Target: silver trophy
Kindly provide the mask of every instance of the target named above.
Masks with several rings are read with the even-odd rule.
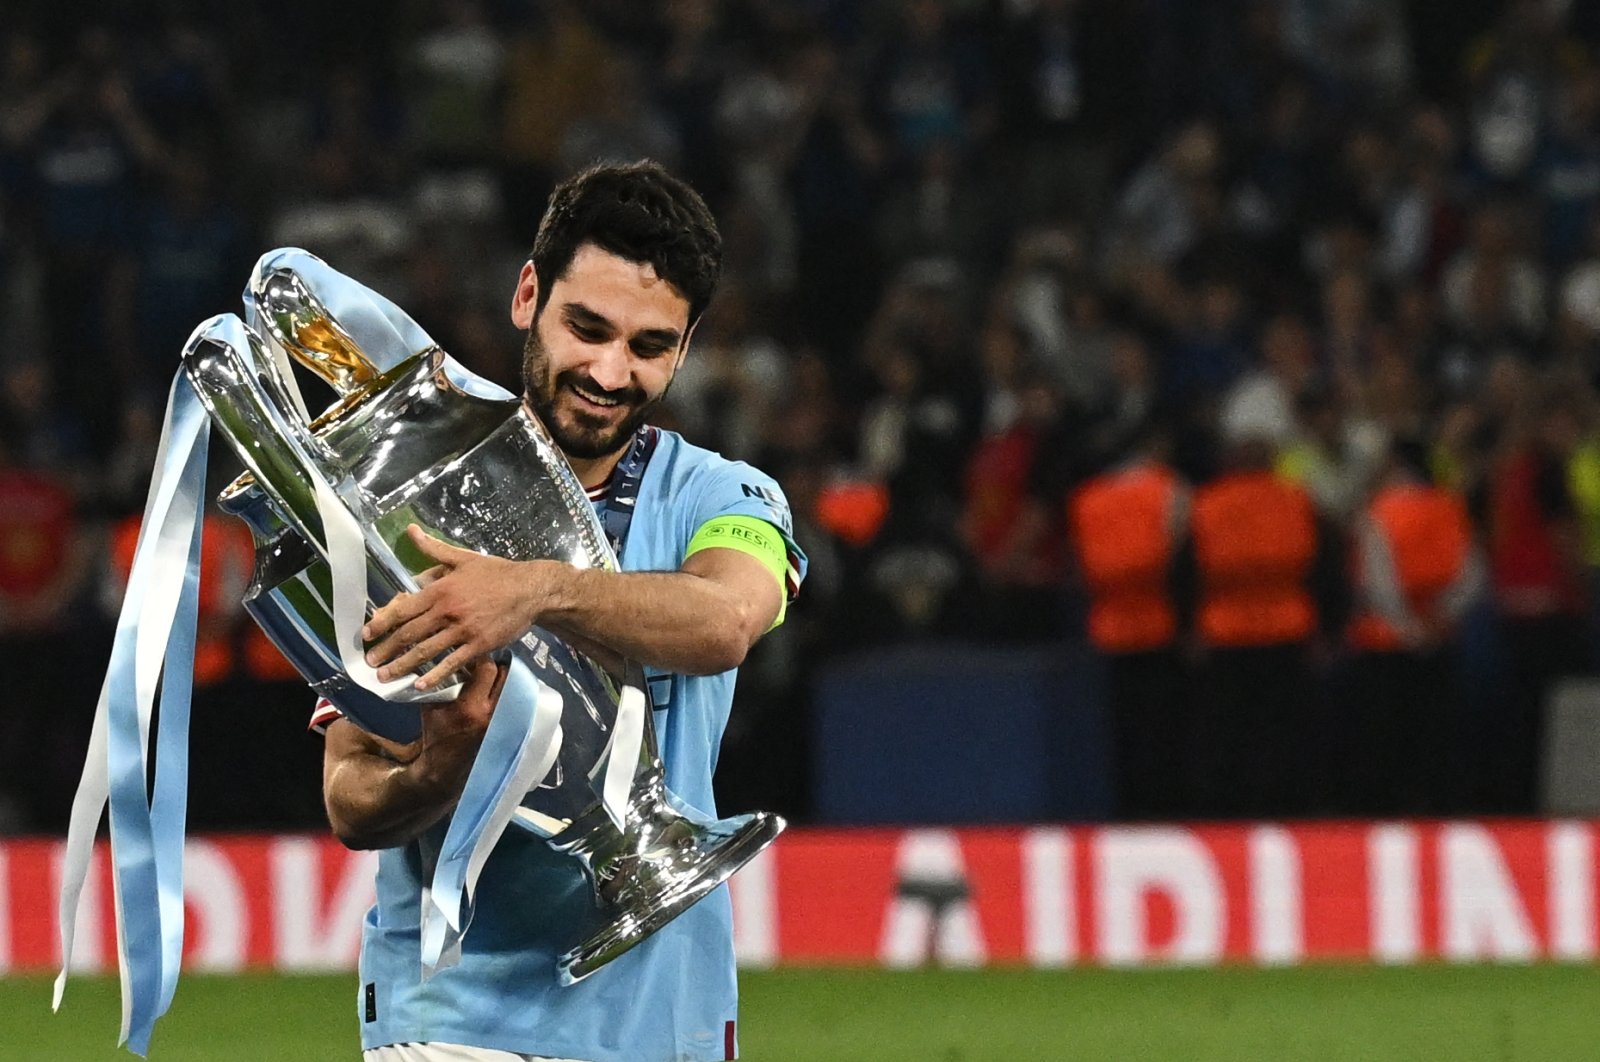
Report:
[[[363,530],[368,612],[417,585],[414,576],[432,565],[403,536],[411,522],[453,544],[516,560],[557,559],[579,567],[617,568],[616,559],[585,492],[543,425],[515,397],[467,372],[432,345],[388,366],[368,356],[294,268],[261,268],[245,295],[252,311],[246,343],[227,343],[199,332],[183,353],[184,368],[207,410],[248,470],[221,495],[222,507],[248,522],[256,543],[256,568],[244,606],[311,685],[364,729],[398,742],[413,741],[421,729],[417,704],[387,701],[350,680],[336,646],[324,529],[312,480],[332,484]],[[509,650],[562,699],[561,742],[554,767],[523,799],[512,820],[579,861],[593,885],[602,927],[560,957],[559,976],[568,985],[587,976],[681,914],[761,851],[786,825],[780,817],[762,812],[708,821],[667,791],[641,669],[633,664],[620,680],[552,634],[534,627]],[[620,828],[603,803],[598,766],[609,750],[625,697],[641,698],[644,732]],[[333,385],[340,399],[314,420],[307,417],[281,352]]]

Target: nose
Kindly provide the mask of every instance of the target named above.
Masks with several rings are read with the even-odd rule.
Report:
[[[604,344],[595,351],[595,355],[588,368],[590,377],[597,386],[608,391],[622,390],[629,385],[631,376],[630,354],[624,341],[620,339],[614,342]]]

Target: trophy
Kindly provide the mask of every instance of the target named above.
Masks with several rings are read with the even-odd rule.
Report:
[[[585,492],[543,425],[514,396],[464,370],[437,347],[369,354],[335,315],[291,257],[263,259],[246,293],[248,329],[197,331],[183,353],[183,368],[206,410],[247,468],[220,496],[221,506],[250,525],[257,559],[244,607],[313,687],[359,726],[393,741],[410,742],[420,733],[419,705],[399,698],[409,678],[384,697],[352,679],[349,647],[339,648],[331,545],[335,517],[358,528],[364,617],[399,593],[417,589],[416,575],[432,565],[403,536],[411,523],[452,544],[515,560],[556,559],[580,567],[615,569],[618,562]],[[762,812],[709,821],[667,790],[640,666],[615,677],[559,638],[535,626],[508,650],[561,705],[552,764],[520,798],[510,820],[578,861],[592,884],[603,928],[577,943],[558,960],[561,983],[572,984],[623,953],[701,899],[771,842],[786,825],[780,817]],[[326,380],[340,396],[321,416],[309,418],[288,359]]]

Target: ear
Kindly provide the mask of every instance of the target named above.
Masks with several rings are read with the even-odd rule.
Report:
[[[538,303],[538,278],[531,261],[524,264],[518,278],[511,302],[511,318],[516,327],[525,331],[532,327]]]

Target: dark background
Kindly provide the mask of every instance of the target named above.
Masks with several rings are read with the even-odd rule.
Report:
[[[1301,713],[1259,753],[1313,766],[1276,813],[1532,811],[1527,786],[1504,786],[1498,720],[1595,656],[1587,588],[1600,568],[1600,503],[1579,488],[1593,446],[1600,336],[1600,5],[1542,2],[1063,0],[734,0],[230,4],[76,5],[8,2],[0,37],[0,510],[0,831],[59,831],[76,780],[119,594],[114,535],[141,506],[167,383],[191,326],[230,308],[259,253],[298,244],[392,297],[471,369],[514,387],[520,343],[505,306],[553,180],[596,158],[657,157],[701,188],[721,221],[728,248],[726,283],[674,388],[663,422],[777,475],[793,502],[813,573],[788,622],[745,665],[720,779],[725,805],[766,805],[796,818],[871,819],[871,802],[819,798],[819,765],[863,735],[828,722],[837,676],[885,654],[913,678],[971,659],[934,711],[889,703],[930,754],[973,747],[963,728],[1005,733],[1006,698],[1093,724],[1042,723],[978,773],[1037,770],[1053,740],[1106,785],[1084,801],[970,807],[970,818],[1137,815],[1117,794],[1063,521],[1071,490],[1120,459],[1152,423],[1170,433],[1176,467],[1195,485],[1217,474],[1248,385],[1269,384],[1289,402],[1266,432],[1283,454],[1311,446],[1341,490],[1316,493],[1336,557],[1392,442],[1421,446],[1434,478],[1466,498],[1491,567],[1507,544],[1490,517],[1512,456],[1534,453],[1544,486],[1531,535],[1557,550],[1570,591],[1533,643],[1508,630],[1496,582],[1452,639],[1433,756],[1374,808],[1356,807],[1340,766],[1376,755],[1342,725],[1359,669],[1343,641],[1349,570],[1322,588]],[[242,619],[219,592],[206,620],[228,659],[197,692],[193,818],[198,828],[316,827],[319,739],[304,732],[308,693],[250,667]],[[1215,812],[1179,786],[1164,814]],[[1188,657],[1180,702],[1206,681],[1203,659]],[[1196,737],[1184,757],[1203,766],[1220,753]]]

